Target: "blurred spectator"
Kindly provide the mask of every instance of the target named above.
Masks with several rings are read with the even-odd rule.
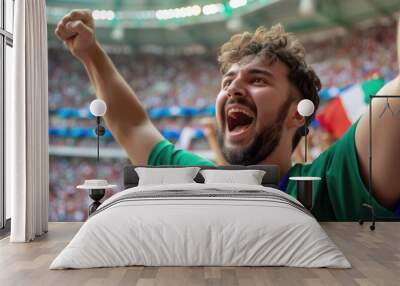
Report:
[[[209,147],[213,152],[215,157],[215,161],[217,165],[228,165],[222,152],[221,147],[218,141],[216,123],[214,118],[203,118],[200,122],[202,125],[203,131],[207,140]]]

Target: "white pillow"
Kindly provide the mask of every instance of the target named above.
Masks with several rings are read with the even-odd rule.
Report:
[[[244,184],[257,185],[261,185],[264,176],[266,172],[262,170],[227,170],[209,169],[201,170],[200,172],[204,178],[206,183],[227,183]]]
[[[158,168],[136,167],[135,170],[138,174],[139,178],[138,186],[152,185],[175,184],[191,183],[195,183],[194,179],[201,168],[197,167],[193,167],[171,168]]]

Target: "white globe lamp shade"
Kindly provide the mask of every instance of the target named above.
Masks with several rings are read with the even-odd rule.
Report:
[[[305,117],[307,116],[311,116],[313,114],[314,110],[314,105],[312,101],[308,99],[303,99],[298,103],[297,110],[299,113],[301,115]]]
[[[90,111],[93,115],[97,117],[104,116],[104,115],[106,112],[107,108],[106,104],[103,100],[99,99],[95,99],[97,100],[93,100],[90,104]]]

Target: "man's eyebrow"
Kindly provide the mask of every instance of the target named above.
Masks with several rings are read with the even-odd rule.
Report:
[[[250,72],[248,73],[253,74],[260,74],[271,77],[271,78],[275,78],[274,77],[273,73],[268,70],[263,69],[259,69],[255,68],[248,71]]]
[[[269,71],[269,70],[257,68],[253,68],[248,71],[249,74],[254,75],[260,74],[263,75],[273,78],[275,78],[272,72]],[[233,76],[237,74],[237,71],[230,71],[223,75],[223,78]]]
[[[233,76],[237,74],[237,72],[235,71],[230,71],[226,73],[223,75],[223,78]]]

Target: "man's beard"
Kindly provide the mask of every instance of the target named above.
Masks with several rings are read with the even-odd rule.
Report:
[[[227,148],[224,143],[224,137],[220,129],[217,133],[219,145],[221,146],[221,150],[227,162],[232,165],[255,165],[266,159],[276,148],[280,143],[284,122],[291,103],[293,100],[290,96],[279,109],[276,120],[270,125],[264,128],[264,129],[261,133],[257,133],[252,143],[248,146],[243,148],[237,147]]]

